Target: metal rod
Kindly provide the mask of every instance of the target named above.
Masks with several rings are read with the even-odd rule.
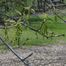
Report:
[[[4,44],[5,45],[12,51],[12,54],[13,52],[16,57],[17,55],[17,59],[18,58],[27,66],[29,66],[28,60],[25,60],[33,54],[34,53],[29,54],[26,58],[22,59],[14,50],[9,44],[5,43],[5,42],[0,36],[0,39]]]

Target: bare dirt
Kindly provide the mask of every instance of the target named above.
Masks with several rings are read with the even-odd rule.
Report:
[[[33,54],[30,58],[26,59],[29,60],[30,65],[33,66],[66,66],[66,45],[50,45],[46,46],[35,46],[28,48],[24,47],[20,49],[18,48],[19,49],[15,49],[15,50],[20,56],[24,58],[25,57],[32,52],[33,52]],[[25,66],[14,54],[10,51],[6,51],[8,52],[0,53],[0,66]]]

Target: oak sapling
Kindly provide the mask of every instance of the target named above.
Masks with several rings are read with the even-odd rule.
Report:
[[[20,45],[20,40],[22,32],[22,26],[20,22],[20,21],[19,19],[16,23],[15,28],[16,28],[15,37],[15,42],[16,42],[19,47]]]

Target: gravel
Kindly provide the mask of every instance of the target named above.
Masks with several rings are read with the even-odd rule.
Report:
[[[29,60],[30,65],[33,66],[66,66],[66,45],[50,45],[46,46],[33,46],[29,48],[30,47],[25,47],[18,49],[20,48],[14,49],[22,58],[24,58],[29,55],[29,54],[33,52],[33,55],[26,60]],[[8,52],[0,53],[0,66],[25,66],[14,54],[10,51],[6,51]]]

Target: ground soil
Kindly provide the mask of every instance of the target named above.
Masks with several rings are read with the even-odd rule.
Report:
[[[19,49],[20,48],[15,49],[15,50],[20,56],[24,58],[25,57],[31,53],[33,52],[33,54],[30,58],[26,59],[30,61],[29,62],[30,66],[66,66],[66,45],[49,45],[47,46],[39,46],[27,47],[23,47]],[[26,66],[14,55],[11,51],[7,51],[7,52],[0,53],[0,66]]]

